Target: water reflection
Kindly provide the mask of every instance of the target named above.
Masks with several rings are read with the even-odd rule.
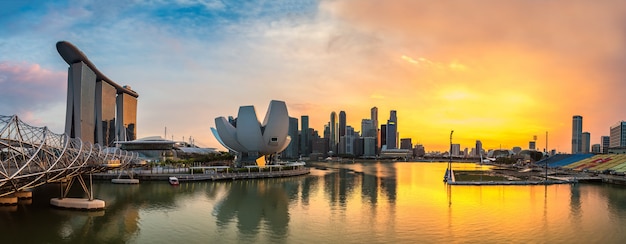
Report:
[[[579,184],[572,184],[574,185],[570,185],[570,217],[573,221],[578,222],[580,221],[582,214],[582,208]]]
[[[277,185],[267,181],[234,181],[227,184],[227,193],[214,207],[213,213],[216,217],[218,227],[225,229],[236,219],[237,228],[241,234],[251,237],[255,237],[259,233],[259,228],[262,223],[266,224],[272,232],[273,235],[284,236],[288,230],[289,217],[288,210],[290,196],[297,196],[297,185],[293,184],[285,183]]]
[[[445,164],[397,163],[371,163],[337,164],[330,163],[312,170],[310,175],[289,178],[243,181],[207,182],[184,182],[178,187],[173,187],[165,182],[143,182],[139,185],[116,185],[105,182],[96,182],[94,192],[96,197],[107,202],[106,212],[85,212],[54,209],[49,206],[49,199],[58,195],[58,185],[45,185],[35,190],[32,204],[0,208],[0,235],[6,243],[160,243],[165,242],[204,243],[315,243],[403,243],[480,242],[493,243],[546,242],[566,243],[577,242],[601,242],[618,243],[626,240],[623,230],[626,225],[626,192],[622,186],[593,184],[534,186],[450,186],[441,182],[441,174],[445,169]],[[82,194],[78,188],[74,196]]]
[[[374,163],[372,164],[365,164],[331,165],[330,173],[324,174],[324,188],[331,206],[340,205],[338,206],[345,207],[350,196],[355,193],[355,189],[360,187],[360,193],[362,201],[374,205],[378,203],[380,193],[384,196],[389,203],[395,203],[397,192],[397,184],[396,167],[392,164]]]

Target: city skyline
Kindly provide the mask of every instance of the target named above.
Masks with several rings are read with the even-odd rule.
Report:
[[[397,1],[391,2],[365,1],[286,1],[258,2],[185,1],[166,3],[157,1],[115,2],[13,1],[0,3],[0,54],[0,115],[16,114],[30,124],[49,127],[54,132],[63,132],[67,83],[67,64],[56,54],[55,43],[62,40],[70,41],[83,51],[101,71],[117,82],[130,85],[141,94],[137,107],[137,138],[163,134],[164,128],[178,140],[192,136],[200,146],[222,148],[209,131],[215,117],[223,114],[235,115],[239,106],[252,105],[260,108],[256,114],[265,113],[264,106],[273,99],[286,101],[290,117],[308,116],[308,126],[322,133],[331,111],[345,111],[348,125],[358,128],[362,119],[370,118],[371,108],[376,106],[380,112],[378,124],[386,124],[389,110],[398,110],[400,138],[412,138],[414,144],[423,144],[428,151],[447,151],[449,130],[455,130],[454,142],[470,148],[480,139],[484,149],[526,147],[536,134],[538,150],[545,148],[545,132],[549,133],[548,148],[563,152],[571,152],[571,117],[579,114],[585,119],[584,131],[591,133],[590,144],[598,144],[616,122],[626,120],[626,112],[620,107],[626,100],[621,94],[626,76],[621,70],[626,60],[626,29],[622,28],[621,19],[626,13],[626,3],[617,1],[599,3],[562,1],[539,2],[509,1],[465,2]]]

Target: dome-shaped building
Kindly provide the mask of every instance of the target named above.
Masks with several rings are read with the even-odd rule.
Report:
[[[270,104],[263,122],[264,123],[260,123],[257,117],[254,106],[240,106],[237,119],[230,117],[227,119],[223,116],[215,118],[215,128],[210,128],[216,138],[222,145],[230,150],[238,153],[238,161],[245,164],[249,164],[255,162],[259,157],[266,156],[272,156],[283,151],[289,144],[291,139],[288,135],[289,121],[289,117],[286,105],[284,101],[271,100]],[[265,157],[270,159],[273,157]]]

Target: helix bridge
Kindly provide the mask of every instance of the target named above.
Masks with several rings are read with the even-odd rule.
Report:
[[[85,191],[87,187],[82,176],[104,171],[113,168],[128,168],[138,162],[138,154],[114,148],[103,147],[98,144],[84,142],[77,138],[71,138],[65,134],[55,134],[46,127],[34,127],[23,122],[16,116],[0,116],[0,197],[27,190],[47,183],[58,182],[72,182],[77,178]]]

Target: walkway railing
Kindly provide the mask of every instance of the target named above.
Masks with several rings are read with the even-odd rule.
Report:
[[[34,127],[23,122],[16,116],[6,116],[0,115],[0,196],[8,195],[14,192],[25,190],[50,182],[64,181],[75,176],[103,171],[110,167],[128,167],[136,161],[138,155],[114,148],[105,148],[97,144],[95,145],[68,136],[64,134],[55,134],[46,127]]]

